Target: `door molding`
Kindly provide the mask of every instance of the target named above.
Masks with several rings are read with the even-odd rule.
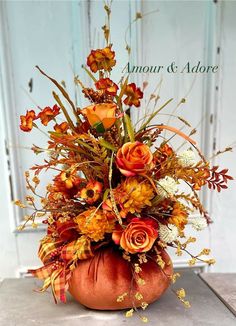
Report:
[[[24,197],[22,179],[19,172],[20,163],[19,158],[19,149],[13,147],[14,141],[17,137],[15,132],[17,127],[15,104],[14,73],[12,70],[12,65],[11,60],[12,56],[8,34],[9,29],[7,17],[7,2],[0,2],[0,68],[1,96],[2,100],[0,109],[2,118],[5,126],[12,126],[4,128],[0,131],[2,136],[5,140],[5,155],[4,159],[8,161],[8,171],[4,171],[9,174],[9,184],[6,188],[8,195],[12,200]],[[19,208],[13,205],[8,214],[10,222],[11,230],[14,231],[19,223]],[[13,111],[13,116],[9,113]]]

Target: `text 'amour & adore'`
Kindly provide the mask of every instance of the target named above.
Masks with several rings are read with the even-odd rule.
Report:
[[[165,66],[163,65],[139,65],[141,66],[136,65],[132,65],[129,63],[123,68],[122,72],[133,73],[161,73],[166,71],[168,73],[215,73],[217,72],[219,67],[216,65],[206,65],[202,64],[199,60],[196,64],[190,64],[192,63],[188,62],[184,65],[180,67],[180,66],[176,65],[174,61],[170,64]]]

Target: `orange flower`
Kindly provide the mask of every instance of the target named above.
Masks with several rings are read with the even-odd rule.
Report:
[[[60,180],[64,182],[67,189],[71,189],[72,188],[80,183],[82,179],[78,176],[76,168],[73,168],[73,166],[70,170],[64,171],[60,173]]]
[[[96,88],[99,90],[101,90],[108,95],[110,95],[115,96],[117,92],[118,88],[118,87],[113,81],[108,78],[100,78],[95,84]]]
[[[175,224],[180,231],[184,229],[184,228],[187,223],[187,218],[188,214],[184,205],[178,202],[175,202],[173,206],[173,209],[171,213],[171,217],[169,218],[168,219],[168,223]]]
[[[153,156],[148,146],[140,142],[137,141],[133,143],[131,142],[126,143],[118,150],[116,158],[116,162],[117,166],[122,174],[128,177],[129,176],[133,176],[138,174],[142,174],[146,171],[153,168]]]
[[[114,60],[115,54],[115,52],[111,50],[111,46],[107,47],[102,49],[92,50],[87,59],[87,64],[90,68],[92,72],[96,73],[98,70],[102,70],[103,69],[106,71],[110,71],[115,64],[116,64],[116,60]]]
[[[163,156],[167,157],[170,156],[174,155],[174,152],[172,148],[166,143],[165,143],[161,145],[159,149]]]
[[[90,238],[92,240],[96,242],[104,239],[106,233],[110,233],[114,230],[115,220],[113,215],[104,213],[102,210],[96,208],[96,207],[92,207],[79,214],[75,219],[74,217],[74,222],[76,223],[78,227],[78,231],[82,234],[84,234]]]
[[[120,246],[127,252],[132,254],[141,252],[145,252],[149,251],[152,247],[158,235],[157,229],[158,225],[153,220],[149,219],[145,219],[133,218],[126,228],[127,229],[123,229],[119,226],[112,234],[112,238],[115,243]]]
[[[54,126],[54,130],[58,133],[64,133],[68,130],[69,126],[67,122],[62,122],[61,124],[57,124]]]
[[[120,185],[114,189],[114,196],[116,203],[120,205],[121,209],[120,213],[121,217],[126,217],[128,212],[132,213],[132,214],[136,212],[140,213],[145,206],[151,206],[151,200],[154,196],[154,191],[152,186],[148,180],[141,178],[143,177],[139,177],[133,176],[135,177],[129,177],[122,181]]]
[[[46,107],[38,114],[37,118],[40,118],[42,124],[46,126],[47,126],[49,122],[53,119],[59,114],[60,109],[56,104],[52,107],[54,108]]]
[[[196,178],[196,173],[194,177],[193,175],[192,181],[191,183],[193,184],[193,188],[196,190],[200,190],[202,186],[203,186],[208,182],[206,181],[210,176],[210,172],[208,168],[204,168],[200,169],[198,174],[199,176],[200,177]]]
[[[143,93],[140,88],[136,88],[138,87],[134,84],[136,83],[132,83],[127,85],[124,93],[127,97],[125,98],[124,103],[129,106],[133,105],[137,107],[141,106],[140,105],[140,99],[144,98],[143,97]]]
[[[163,175],[164,172],[164,176],[167,168],[172,164],[176,164],[176,160],[174,160],[175,156],[175,154],[172,148],[167,144],[163,143],[159,148],[157,148],[154,154],[154,159],[153,159],[155,166],[155,175],[156,179],[160,179]]]
[[[66,172],[62,172],[56,176],[53,180],[53,184],[49,185],[48,188],[48,197],[51,203],[55,203],[56,202],[60,203],[64,201],[66,199],[72,198],[77,194],[78,190],[81,185],[85,180],[86,179],[83,179],[77,175],[66,175]]]
[[[28,132],[32,130],[33,126],[33,121],[37,119],[36,114],[35,116],[35,111],[33,110],[29,110],[31,111],[27,111],[25,116],[23,115],[20,116],[21,123],[20,125],[20,129],[23,131]]]
[[[79,197],[85,200],[88,204],[92,204],[96,202],[99,198],[102,192],[102,183],[99,182],[94,180],[92,180],[87,183],[86,187],[85,187],[78,193],[76,197]]]
[[[99,132],[104,132],[106,128],[107,129],[111,128],[115,122],[116,121],[116,117],[115,116],[117,107],[116,104],[112,103],[99,103],[101,104],[91,105],[83,109],[82,112],[85,115],[89,122],[89,124]]]

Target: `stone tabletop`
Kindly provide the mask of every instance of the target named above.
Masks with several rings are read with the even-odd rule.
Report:
[[[54,304],[50,291],[43,294],[32,291],[41,283],[31,278],[25,279],[6,279],[0,282],[0,326],[31,326],[35,325],[56,326],[77,326],[81,325],[86,326],[119,326],[124,325],[131,326],[144,325],[136,315],[131,318],[126,318],[123,311],[94,311],[87,309],[74,301],[70,296],[66,304]],[[192,272],[183,272],[181,277],[175,285],[175,289],[184,288],[187,294],[187,298],[191,303],[192,307],[188,309],[184,307],[177,299],[173,292],[169,290],[156,302],[148,307],[144,314],[150,321],[148,325],[153,326],[161,326],[165,325],[172,326],[211,326],[215,325],[226,326],[236,326],[236,317],[201,278]]]
[[[236,317],[236,274],[232,273],[202,273],[200,276],[207,284],[216,294],[223,302],[234,314]]]

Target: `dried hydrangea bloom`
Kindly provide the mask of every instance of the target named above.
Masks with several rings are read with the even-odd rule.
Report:
[[[200,231],[206,228],[207,226],[207,222],[205,218],[203,217],[196,217],[198,218],[194,218],[190,220],[190,222],[192,226],[195,230]]]
[[[160,240],[166,243],[170,243],[176,240],[179,235],[179,233],[178,228],[174,225],[172,224],[164,225],[160,223],[159,224],[159,236]]]
[[[191,167],[195,165],[196,163],[195,153],[190,149],[184,151],[178,155],[178,160],[179,164],[183,167]]]
[[[171,197],[176,193],[177,189],[177,183],[172,177],[166,176],[166,177],[159,180],[158,179],[157,189],[159,196],[163,198],[163,199],[166,198]]]

